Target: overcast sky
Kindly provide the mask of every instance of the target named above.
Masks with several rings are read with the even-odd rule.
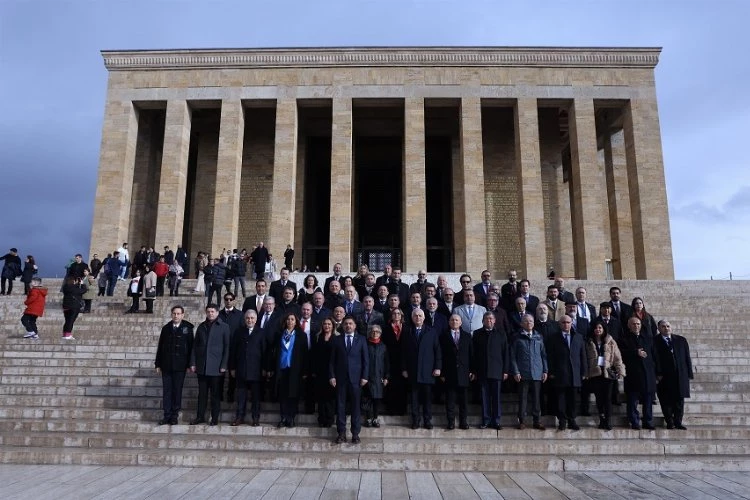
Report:
[[[99,51],[103,49],[388,45],[613,46],[662,46],[663,50],[656,74],[676,276],[683,279],[737,276],[750,278],[750,172],[747,147],[750,128],[750,24],[750,0],[690,0],[410,1],[406,0],[272,1],[146,1],[0,0],[0,251],[16,245],[22,254],[35,254],[45,276],[56,275],[74,252],[87,253],[93,208],[107,76]]]

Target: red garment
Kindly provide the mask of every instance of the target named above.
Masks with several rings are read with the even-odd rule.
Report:
[[[48,292],[47,288],[39,287],[41,288],[32,287],[24,303],[26,307],[24,314],[33,315],[39,317],[43,316],[47,292]]]
[[[381,343],[381,337],[377,337],[379,338],[369,338],[368,341],[369,343],[374,344],[376,345]]]
[[[169,271],[169,265],[164,262],[158,262],[154,264],[153,270],[157,277],[161,278],[167,276],[167,275]]]
[[[401,330],[401,324],[399,323],[392,323],[392,328],[395,335],[397,342],[400,338]]]

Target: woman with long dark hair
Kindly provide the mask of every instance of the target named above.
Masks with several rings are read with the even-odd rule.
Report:
[[[314,377],[315,397],[318,408],[318,425],[324,428],[333,425],[335,418],[335,408],[336,394],[335,389],[329,384],[329,366],[332,349],[332,340],[335,338],[333,320],[329,318],[326,318],[321,321],[321,326],[314,343],[312,347],[312,376]]]
[[[294,427],[299,398],[303,387],[302,380],[308,376],[308,358],[307,339],[305,334],[299,327],[296,315],[291,312],[283,315],[281,325],[281,329],[276,335],[271,348],[273,354],[271,358],[274,364],[270,371],[270,377],[276,374],[277,392],[280,405],[280,421],[277,427]]]
[[[63,327],[63,340],[75,340],[72,334],[74,324],[83,306],[83,301],[82,297],[86,293],[87,289],[86,285],[82,284],[81,278],[71,277],[66,279],[65,283],[62,290],[63,294],[62,306],[65,320]]]

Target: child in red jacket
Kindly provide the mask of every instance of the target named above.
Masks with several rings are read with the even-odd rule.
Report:
[[[21,322],[25,328],[26,332],[24,338],[35,340],[39,339],[36,322],[37,318],[42,316],[44,311],[47,293],[47,288],[42,286],[41,278],[33,277],[31,281],[31,287],[24,303],[26,308],[22,317]]]

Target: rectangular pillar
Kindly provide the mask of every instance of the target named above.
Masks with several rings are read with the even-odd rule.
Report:
[[[633,229],[636,275],[638,279],[656,279],[669,280],[674,279],[674,270],[668,209],[659,120],[655,95],[648,99],[631,100],[624,108],[624,135]]]
[[[632,223],[627,171],[624,137],[623,130],[611,134],[606,132],[604,139],[604,150],[605,166],[612,244],[613,269],[615,279],[636,279]]]
[[[332,269],[335,263],[341,263],[344,273],[352,271],[352,200],[353,178],[353,129],[352,102],[351,98],[335,97],[332,103],[332,137],[331,160],[331,192],[330,215],[329,254],[329,269]]]
[[[402,241],[403,266],[405,272],[416,273],[421,269],[427,269],[426,230],[425,127],[424,98],[405,98],[404,133],[403,191],[403,215],[404,219]]]
[[[97,253],[102,257],[118,248],[122,243],[127,241],[129,231],[131,202],[138,130],[138,114],[132,102],[107,101],[105,110],[100,152],[99,168],[90,246],[90,254]]]
[[[212,256],[217,254],[223,248],[233,249],[237,247],[239,224],[239,214],[241,186],[241,176],[245,117],[241,100],[222,100],[221,110],[216,177],[211,245]]]
[[[519,214],[521,271],[523,276],[533,280],[542,280],[546,275],[546,239],[544,221],[544,200],[542,184],[537,100],[533,98],[518,98],[515,108],[515,149],[516,171],[519,201],[518,208]]]
[[[598,172],[597,144],[594,105],[592,99],[576,98],[570,109],[571,185],[571,194],[573,218],[574,250],[576,257],[576,279],[606,279],[605,263],[606,253],[605,240],[608,236],[604,229],[603,219],[604,185]]]
[[[457,251],[456,271],[478,274],[487,266],[484,170],[481,112],[481,99],[477,97],[463,97],[461,101],[460,122],[460,160],[458,178],[463,195],[462,204],[458,205],[459,218],[463,223],[454,227],[455,247],[464,249],[463,259],[459,260]]]
[[[271,199],[271,210],[268,247],[275,256],[276,261],[283,264],[283,254],[288,244],[293,244],[294,233],[296,187],[298,115],[296,98],[282,98],[277,101],[273,180],[273,185]]]
[[[191,112],[186,100],[169,100],[167,105],[164,140],[159,189],[155,243],[157,249],[167,245],[173,248],[182,243],[188,168],[188,159],[191,130]]]

